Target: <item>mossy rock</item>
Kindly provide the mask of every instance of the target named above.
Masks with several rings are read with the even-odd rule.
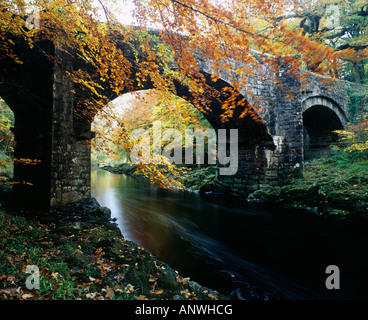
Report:
[[[349,212],[347,213],[351,213],[358,214],[367,213],[368,201],[366,201],[360,196],[353,196],[350,192],[338,191],[330,191],[326,196],[326,200],[328,203],[328,207],[334,208],[335,214],[340,211],[344,213]],[[330,208],[326,208],[327,211]]]
[[[166,267],[161,273],[162,273],[162,277],[159,277],[157,284],[159,287],[164,288],[169,291],[180,290],[180,285],[177,281],[177,276],[175,272],[170,268]]]
[[[307,205],[313,207],[314,207],[319,205],[323,198],[320,192],[320,187],[316,185],[314,186],[306,186],[286,185],[288,186],[270,188],[257,190],[248,196],[247,201],[253,201],[260,200],[266,203],[282,203]]]
[[[322,199],[322,197],[319,191],[320,187],[317,185],[305,188],[304,187],[286,186],[281,188],[279,196],[281,201],[285,201],[301,203],[305,203],[311,206],[315,206],[319,204]]]
[[[199,188],[199,192],[202,194],[209,192],[222,194],[226,194],[229,192],[229,188],[225,186],[218,181],[211,181],[207,183],[205,183]]]
[[[250,194],[247,198],[248,201],[258,201],[260,200],[267,203],[268,202],[279,202],[280,198],[280,188],[276,187],[272,189],[263,189],[257,190]]]

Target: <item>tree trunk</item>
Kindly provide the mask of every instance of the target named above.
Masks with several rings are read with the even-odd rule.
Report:
[[[365,83],[366,78],[365,71],[365,67],[364,60],[361,60],[360,63],[361,79],[361,83]]]
[[[354,61],[353,63],[353,67],[355,76],[355,82],[359,84],[361,84],[361,76],[360,72],[359,63],[358,61]]]

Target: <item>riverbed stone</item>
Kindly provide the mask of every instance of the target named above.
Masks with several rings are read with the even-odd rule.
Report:
[[[219,293],[216,290],[210,289],[204,286],[202,286],[195,281],[189,281],[188,286],[189,286],[189,290],[194,293],[208,296],[219,297]]]
[[[165,288],[169,290],[178,290],[180,287],[180,285],[177,280],[177,274],[170,268],[164,268],[166,269],[161,272],[163,276],[158,279],[157,284],[160,287]]]

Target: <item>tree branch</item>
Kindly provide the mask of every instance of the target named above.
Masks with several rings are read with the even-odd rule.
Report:
[[[98,1],[102,7],[104,11],[106,20],[107,20],[107,23],[110,29],[110,22],[108,13],[105,6],[104,5],[101,0],[98,0]]]
[[[254,37],[261,37],[265,39],[267,39],[269,38],[263,35],[257,34],[256,34],[235,26],[227,22],[217,19],[206,13],[202,11],[187,5],[177,0],[169,0],[172,2],[191,10],[200,14],[217,23],[220,23],[227,26],[232,28],[236,30],[250,35]]]

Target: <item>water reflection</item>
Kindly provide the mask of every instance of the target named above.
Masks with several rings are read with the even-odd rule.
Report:
[[[125,238],[133,241],[144,247],[182,273],[203,284],[227,294],[250,283],[264,293],[263,298],[280,292],[288,298],[296,299],[367,298],[366,289],[368,282],[368,277],[365,272],[368,268],[368,264],[365,252],[368,242],[366,235],[347,231],[344,226],[330,226],[311,216],[306,216],[281,214],[274,210],[260,210],[240,201],[217,198],[203,198],[197,194],[163,190],[153,188],[145,180],[125,175],[117,175],[101,170],[93,170],[92,175],[93,195],[100,204],[110,208]],[[325,268],[332,263],[341,267],[344,276],[341,280],[341,290],[333,292],[325,288]]]

